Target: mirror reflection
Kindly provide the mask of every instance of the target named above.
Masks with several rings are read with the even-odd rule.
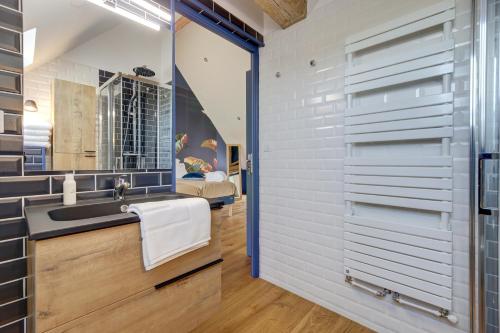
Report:
[[[113,1],[91,0],[24,0],[24,43],[25,64],[24,87],[25,108],[24,128],[25,170],[63,170],[170,169],[172,157],[171,127],[172,119],[172,37],[169,24],[171,18],[168,9],[152,1],[117,0]]]

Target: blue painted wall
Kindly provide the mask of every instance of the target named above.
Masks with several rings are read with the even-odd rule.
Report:
[[[177,158],[182,162],[188,161],[185,158],[194,157],[202,160],[211,166],[205,165],[202,171],[208,171],[208,169],[226,171],[226,145],[220,134],[208,116],[203,111],[203,107],[178,68],[176,67],[175,71],[176,79],[176,140],[182,142],[181,144],[177,143],[176,148],[183,147],[176,154]],[[214,150],[202,146],[203,142],[212,139],[218,143]]]

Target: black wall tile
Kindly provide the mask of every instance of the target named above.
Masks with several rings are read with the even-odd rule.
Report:
[[[17,280],[19,281],[15,281],[2,285],[0,285],[0,305],[19,299],[24,297],[23,288],[23,281],[21,280]]]
[[[21,176],[22,174],[22,167],[23,157],[21,156],[3,156],[1,157],[0,158],[0,177],[9,176]]]
[[[39,176],[41,177],[22,177],[0,178],[0,197],[5,197],[26,196],[33,195],[50,194],[50,177]]]
[[[22,32],[23,25],[22,18],[22,13],[17,12],[4,8],[0,7],[0,23],[1,21],[3,27],[20,32]],[[5,1],[7,0],[3,0],[1,1]]]
[[[133,187],[157,186],[161,185],[160,184],[160,173],[139,173],[137,174],[132,174],[132,183]]]
[[[0,28],[0,48],[2,48],[15,52],[20,52],[21,50],[20,44],[21,36],[19,33],[12,31]],[[5,0],[1,0],[0,3],[3,1]]]
[[[0,90],[18,94],[22,93],[21,88],[21,75],[17,73],[13,73],[4,71],[0,71]]]
[[[2,5],[11,8],[15,10],[19,10],[19,0],[0,0],[0,5]]]
[[[23,99],[22,95],[9,94],[7,93],[0,92],[0,109],[5,110],[3,111],[8,111],[22,114],[23,110]],[[1,54],[0,52],[0,64],[2,60]]]
[[[89,192],[77,193],[77,200],[85,200],[102,198],[106,198],[113,197],[113,190],[108,190],[110,191]]]
[[[10,113],[6,113],[5,115],[4,113],[4,129],[6,134],[22,134],[22,116],[17,114]]]
[[[44,170],[39,170],[27,171],[26,168],[26,163],[25,165],[25,170],[24,175],[27,176],[38,176],[47,175],[45,176],[52,175],[62,175],[74,172],[71,170],[60,170],[54,171],[48,170],[50,171]],[[25,154],[31,153],[35,153],[34,149],[29,148],[31,149],[25,149]],[[35,155],[37,154],[33,154],[31,155]]]
[[[115,180],[119,179],[122,175],[118,174],[110,174],[112,175],[107,174],[107,175],[96,175],[97,181],[96,185],[98,190],[114,189],[114,186]],[[125,175],[127,176],[123,178],[125,178],[127,182],[130,182],[130,175]]]
[[[27,272],[27,262],[25,258],[17,260],[0,264],[0,283],[8,282],[14,280],[21,278],[26,276]]]
[[[107,173],[111,174],[115,172],[112,170],[75,170],[74,173],[77,174],[102,174]],[[70,172],[64,172],[66,173],[70,173],[73,171],[68,171]]]
[[[21,257],[23,256],[23,240],[21,239],[17,239],[15,240],[0,242],[0,262],[2,261],[9,260]]]
[[[6,221],[0,221],[0,240],[2,240],[20,237],[26,235],[26,225],[25,220],[23,218],[19,219]]]
[[[10,218],[21,217],[22,215],[22,199],[20,198],[11,198],[13,199],[8,199],[0,200],[0,217],[1,219]]]
[[[0,154],[11,155],[22,155],[23,153],[23,137],[20,135],[12,135],[0,134]]]
[[[27,302],[26,298],[21,300],[5,305],[1,307],[0,316],[0,326],[11,322],[26,316],[27,314]]]
[[[161,173],[161,181],[162,181],[161,185],[171,185],[172,183],[172,174],[171,172]]]
[[[24,326],[24,322],[25,321],[22,320],[18,321],[8,325],[1,328],[0,329],[0,333],[25,333]]]
[[[94,182],[94,175],[80,175],[82,176],[75,175],[76,189],[77,192],[90,191],[94,191],[95,187]],[[52,176],[52,193],[63,193],[63,183],[66,176]]]
[[[24,198],[25,202],[25,206],[39,205],[50,204],[54,204],[62,202],[62,194],[58,194],[54,195],[41,196],[31,197],[26,197]]]
[[[148,189],[148,193],[165,193],[173,191],[171,186],[160,186],[158,187],[149,187]]]
[[[0,69],[14,72],[18,73],[22,73],[23,69],[23,60],[22,55],[12,53],[5,51],[0,50]],[[1,6],[0,9],[0,15],[2,14],[1,11]],[[23,95],[19,95],[17,96],[21,96]]]
[[[132,188],[134,189],[130,189],[126,192],[126,196],[131,195],[137,195],[146,194],[146,188]]]

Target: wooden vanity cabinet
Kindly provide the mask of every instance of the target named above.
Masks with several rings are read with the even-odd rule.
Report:
[[[212,233],[209,245],[189,253],[164,264],[150,271],[145,271],[142,262],[142,253],[139,223],[130,224],[49,239],[29,242],[29,279],[28,284],[30,321],[29,332],[151,332],[188,332],[207,319],[217,310],[221,296],[221,264],[215,264],[179,280],[175,280],[176,277],[221,259],[220,222],[220,210],[212,210]],[[157,289],[156,286],[173,279],[174,282]]]

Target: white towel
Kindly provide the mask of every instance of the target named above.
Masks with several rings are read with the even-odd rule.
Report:
[[[25,120],[24,125],[24,129],[43,130],[50,130],[52,129],[52,125],[49,122],[41,121],[36,122],[32,120],[30,121]]]
[[[141,235],[142,239],[143,261],[145,270],[150,270],[160,265],[194,250],[207,245],[210,239],[211,229],[211,216],[209,203],[206,199],[200,198],[190,198],[188,199],[171,200],[133,204],[129,206],[128,211],[137,214],[140,218]]]
[[[47,129],[41,130],[31,129],[27,129],[25,128],[23,132],[24,135],[29,136],[49,136],[51,135],[51,131]]]
[[[50,148],[51,145],[47,142],[33,141],[24,141],[23,145],[25,146],[23,147],[41,148]]]
[[[205,179],[206,181],[215,182],[221,182],[226,180],[227,178],[226,174],[222,171],[214,171],[216,172],[211,172],[205,173]]]
[[[23,137],[25,141],[34,142],[40,142],[45,143],[49,142],[49,136],[38,136],[24,135],[24,137]]]

